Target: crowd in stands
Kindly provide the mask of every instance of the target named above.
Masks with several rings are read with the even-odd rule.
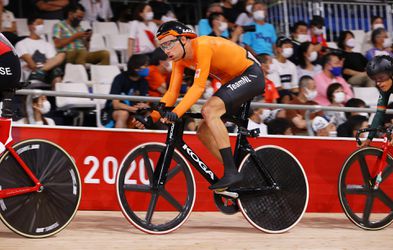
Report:
[[[16,19],[6,6],[6,0],[0,0],[0,6],[4,6],[1,15],[0,27],[2,32],[15,46],[20,59],[23,71],[23,80],[40,84],[32,86],[55,90],[67,80],[67,65],[81,65],[93,79],[93,65],[114,65],[119,68],[106,83],[86,81],[87,89],[94,94],[95,85],[106,85],[104,93],[123,95],[134,95],[160,97],[165,93],[170,79],[172,64],[165,54],[158,46],[155,35],[158,26],[164,22],[176,19],[176,14],[170,4],[162,0],[152,0],[135,5],[129,18],[116,18],[122,22],[112,22],[114,17],[109,0],[34,0],[35,10],[26,22],[28,29],[24,35],[17,28]],[[375,83],[366,76],[365,67],[368,61],[375,56],[384,54],[393,56],[391,35],[387,32],[382,17],[374,16],[370,21],[372,30],[368,31],[360,44],[351,30],[342,31],[336,42],[338,48],[329,48],[324,35],[325,20],[320,16],[313,16],[311,20],[299,21],[293,25],[290,37],[280,36],[273,25],[268,22],[268,5],[256,0],[222,0],[209,5],[203,18],[193,27],[199,35],[222,37],[242,46],[255,56],[260,63],[265,75],[265,94],[261,93],[254,101],[258,102],[346,107],[367,107],[365,100],[359,99],[354,93],[354,88],[375,88]],[[369,117],[367,113],[352,113],[315,111],[311,113],[309,124],[304,110],[254,108],[250,112],[249,129],[260,128],[261,134],[308,135],[310,127],[315,135],[352,137],[356,129],[368,126]],[[115,100],[108,100],[102,106],[100,125],[119,128],[144,128],[134,117],[135,113],[140,108],[149,107],[150,103]],[[23,123],[54,125],[50,115],[59,115],[56,99],[43,96],[31,96],[21,102],[22,109],[21,116],[16,119]],[[209,77],[203,98],[207,99],[223,84],[216,79]],[[194,71],[186,71],[181,94],[185,93],[192,84]],[[199,122],[189,119],[186,129],[195,130]],[[237,130],[232,124],[227,124],[230,132]],[[195,105],[191,110],[196,111],[200,110],[200,105]],[[391,124],[393,119],[388,117],[385,124]],[[64,120],[58,119],[58,124],[63,124]],[[70,111],[62,110],[63,114]]]

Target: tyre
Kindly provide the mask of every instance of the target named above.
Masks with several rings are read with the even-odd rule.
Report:
[[[13,148],[30,169],[40,181],[43,186],[43,190],[39,192],[34,192],[1,199],[0,200],[0,218],[5,224],[9,228],[16,233],[25,237],[38,238],[48,237],[59,232],[69,224],[75,215],[80,203],[81,193],[81,183],[79,173],[72,158],[62,148],[55,144],[44,140],[26,140],[14,145]],[[33,182],[27,175],[24,170],[10,153],[7,150],[0,159],[0,188],[3,189],[21,187],[34,186]]]
[[[179,152],[175,150],[168,170],[166,183],[162,186],[153,188],[153,177],[155,168],[161,153],[165,150],[165,144],[159,143],[147,143],[134,148],[124,159],[119,169],[116,180],[117,197],[122,211],[128,221],[141,231],[152,234],[163,234],[171,232],[180,227],[188,218],[191,212],[195,202],[195,194],[196,190],[194,176],[187,162]]]
[[[239,207],[245,217],[253,226],[262,231],[269,233],[281,233],[289,230],[299,222],[306,210],[308,202],[309,192],[307,178],[303,169],[299,162],[291,153],[284,149],[276,146],[262,146],[255,150],[256,155],[260,160],[278,185],[279,189],[273,189],[263,192],[251,192],[248,194],[240,194],[238,199]],[[243,180],[240,184],[241,187],[254,188],[267,188],[269,185],[252,156],[249,153],[244,159],[239,167],[239,171],[243,176]]]
[[[369,230],[377,230],[382,229],[390,225],[393,220],[393,178],[389,178],[393,171],[393,158],[389,155],[384,163],[381,182],[378,189],[374,189],[375,178],[378,166],[377,162],[382,156],[383,151],[381,149],[368,147],[359,149],[350,155],[344,164],[339,175],[338,192],[341,205],[347,217],[356,225],[361,228]]]

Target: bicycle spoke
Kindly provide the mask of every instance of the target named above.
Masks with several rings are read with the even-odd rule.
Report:
[[[162,197],[166,200],[174,207],[180,212],[184,209],[183,208],[179,202],[168,192],[166,190],[162,190],[160,193],[161,196],[162,194]]]
[[[361,185],[353,185],[350,184],[346,185],[344,190],[346,194],[358,194],[360,195],[369,193],[368,189]]]
[[[149,225],[151,222],[151,220],[157,203],[158,199],[158,194],[159,193],[156,192],[152,193],[152,197],[150,202],[149,205],[146,215],[146,221]]]
[[[177,164],[173,169],[168,172],[167,177],[167,183],[170,180],[179,173],[182,169],[181,165],[179,164]]]
[[[383,170],[382,175],[382,181],[384,181],[392,172],[393,174],[393,165],[389,165]]]
[[[387,196],[385,192],[384,192],[380,189],[379,189],[376,195],[379,199],[393,211],[393,200],[389,197]]]
[[[152,166],[148,156],[148,151],[147,153],[146,149],[143,149],[142,151],[143,153],[143,157],[145,165],[145,166],[149,180],[153,180],[153,166]]]
[[[151,192],[151,190],[150,186],[146,185],[138,184],[124,184],[124,186],[123,186],[125,190],[129,191],[146,192]]]
[[[372,195],[368,195],[370,196],[367,196],[366,202],[363,214],[363,221],[364,225],[368,225],[369,223],[370,216],[372,208],[374,201],[374,196]]]
[[[371,179],[368,167],[363,154],[362,153],[359,157],[358,161],[359,161],[361,171],[364,183],[367,185],[369,185],[369,180]]]

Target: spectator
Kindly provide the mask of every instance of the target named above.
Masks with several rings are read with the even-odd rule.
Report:
[[[299,92],[297,96],[293,96],[293,99],[287,104],[302,105],[319,105],[314,101],[313,101],[317,94],[316,88],[316,84],[312,77],[308,76],[303,76],[299,81]],[[291,122],[292,126],[292,130],[294,134],[307,134],[307,122],[305,116],[306,110],[289,109],[286,113],[286,118]],[[322,116],[324,113],[320,111],[316,111],[310,114],[310,119],[313,119],[316,115]]]
[[[345,107],[362,108],[366,108],[367,106],[365,102],[361,99],[355,98],[351,98],[345,103]],[[352,116],[357,115],[362,115],[368,118],[369,116],[370,115],[366,112],[345,112],[345,116],[347,120]]]
[[[322,69],[321,65],[315,63],[318,57],[318,53],[316,50],[315,45],[314,45],[310,42],[302,42],[298,48],[298,60],[299,64],[297,67],[297,73],[299,78],[306,75],[313,77],[322,71]]]
[[[337,127],[337,136],[340,137],[355,137],[357,133],[357,130],[366,128],[369,126],[368,119],[367,117],[360,115],[354,115],[349,118],[346,122],[342,124]],[[368,134],[366,133],[362,133],[360,138],[367,138]]]
[[[148,83],[149,89],[149,96],[157,97],[161,97],[167,90],[167,80],[172,70],[172,62],[168,58],[166,54],[159,48],[157,48],[152,55],[151,65],[149,67],[149,73],[146,79]]]
[[[173,10],[170,4],[165,0],[150,0],[148,3],[151,7],[154,14],[154,19],[153,17],[154,22],[158,25],[162,24],[164,22],[170,21],[177,20]]]
[[[343,76],[346,81],[353,86],[375,86],[375,83],[367,75],[365,69],[367,64],[367,60],[361,53],[353,52],[353,48],[356,46],[356,42],[354,38],[354,34],[350,31],[342,31],[339,36],[337,44],[339,48],[343,50],[344,61],[343,70]]]
[[[289,104],[291,100],[292,100],[295,95],[290,91],[286,89],[281,89],[278,91],[280,96],[277,100],[278,103],[287,104]]]
[[[267,128],[269,136],[270,135],[293,135],[290,123],[287,119],[283,118],[276,118],[267,123]]]
[[[315,76],[314,79],[317,86],[317,90],[318,94],[315,101],[322,105],[328,106],[330,102],[327,98],[326,94],[328,86],[332,83],[338,82],[342,85],[346,96],[345,100],[347,100],[353,96],[353,94],[350,85],[343,79],[341,75],[342,73],[343,61],[340,54],[335,53],[329,53],[324,55],[322,59],[322,63],[323,71]]]
[[[336,107],[344,107],[343,103],[344,103],[345,99],[345,95],[344,90],[341,84],[339,83],[332,83],[327,89],[327,97],[330,102],[329,106]],[[326,111],[325,114],[329,121],[337,126],[345,122],[346,118],[344,112],[334,111]]]
[[[245,44],[245,48],[253,54],[256,55],[264,53],[271,55],[273,55],[274,45],[276,42],[277,37],[276,36],[276,32],[274,26],[269,23],[265,21],[267,17],[267,5],[259,2],[255,2],[253,6],[253,16],[254,22],[249,24],[256,26],[256,31],[252,32],[246,32],[243,36],[243,43]]]
[[[0,26],[0,32],[14,45],[21,39],[17,37],[16,21],[14,15],[12,12],[4,8],[0,16],[1,21]],[[0,4],[3,4],[1,0],[0,0]]]
[[[264,101],[267,103],[276,103],[278,98],[280,97],[276,87],[275,83],[269,79],[269,73],[271,72],[272,64],[272,58],[270,55],[266,54],[261,54],[256,57],[259,62],[261,63],[261,67],[263,72],[265,76],[265,84]]]
[[[109,21],[113,17],[113,13],[110,4],[109,0],[80,0],[79,2],[85,9],[85,13],[84,20],[91,22],[98,21]]]
[[[263,108],[256,108],[254,109],[250,109],[250,112],[251,114],[248,120],[248,124],[247,129],[250,130],[256,129],[258,128],[260,132],[259,135],[260,136],[267,135],[267,127],[263,122]]]
[[[234,31],[231,33],[228,32],[228,23],[225,18],[223,14],[219,13],[212,13],[209,17],[208,19],[210,27],[212,27],[212,32],[207,36],[213,36],[227,38],[222,34],[225,32],[229,34],[228,40],[229,39],[236,43],[238,42],[239,38],[243,31],[241,27],[240,26],[236,27]]]
[[[327,47],[327,43],[323,33],[324,33],[324,18],[320,16],[314,15],[312,20],[310,22],[310,30],[311,40],[312,44],[316,45],[316,50],[318,51],[320,51],[324,48],[322,47]]]
[[[54,87],[56,83],[61,81],[61,77],[63,73],[59,66],[62,64],[65,58],[65,53],[57,53],[55,47],[41,38],[44,33],[43,19],[33,17],[28,19],[30,35],[16,44],[16,50],[21,60],[22,71],[27,75],[29,80],[38,80],[50,84]]]
[[[295,65],[299,65],[299,48],[300,44],[306,42],[310,42],[311,40],[310,35],[308,31],[308,27],[306,23],[303,21],[299,21],[294,24],[294,26],[292,30],[291,37],[293,41],[294,54],[289,58]]]
[[[110,92],[110,94],[123,95],[132,95],[147,96],[148,92],[148,84],[145,78],[149,72],[148,63],[149,59],[147,55],[133,55],[129,60],[127,66],[127,71],[121,73],[114,78]],[[106,104],[106,110],[110,113],[112,113],[112,117],[114,121],[115,128],[127,128],[127,125],[131,120],[134,124],[135,119],[130,117],[130,112],[135,112],[140,108],[149,107],[143,103],[138,103],[136,104],[129,101],[112,100],[108,100]],[[106,125],[107,127],[111,127],[112,123]]]
[[[388,55],[392,57],[393,57],[393,54],[391,50],[392,42],[391,38],[388,37],[388,34],[385,29],[381,28],[377,28],[372,32],[371,39],[373,46],[373,47],[366,52],[366,56],[367,60],[371,60],[374,56],[384,55]]]
[[[252,22],[253,22],[253,18],[252,9],[253,5],[255,2],[255,0],[247,0],[245,1],[244,2],[244,7],[243,11],[237,18],[235,24],[239,26],[244,26]]]
[[[207,10],[205,19],[200,19],[198,23],[198,35],[201,36],[210,34],[212,32],[212,28],[209,24],[208,20],[209,16],[213,13],[223,13],[223,10],[220,4],[221,3],[213,3],[211,4],[210,4]],[[228,37],[228,32],[224,32],[221,36]]]
[[[372,32],[377,29],[380,28],[384,29],[387,27],[385,27],[383,18],[379,16],[372,16],[371,19],[371,29],[365,34],[364,39],[362,45],[362,51],[361,49],[362,54],[364,54],[373,47],[372,40]],[[388,35],[389,37],[389,34]]]
[[[26,117],[22,118],[15,123],[22,124],[47,125],[52,126],[56,125],[53,119],[43,116],[46,114],[51,110],[51,105],[50,103],[44,95],[37,95],[33,96],[29,95],[26,98],[26,106],[25,104],[26,112]]]
[[[60,20],[63,19],[64,15],[64,10],[66,6],[70,4],[70,0],[33,0],[34,4],[36,8],[36,16],[42,19],[56,19]]]
[[[221,4],[223,11],[223,13],[225,17],[228,21],[229,25],[231,28],[235,26],[234,25],[237,19],[241,12],[237,7],[238,0],[221,0]]]
[[[53,28],[53,33],[54,43],[58,51],[66,53],[66,63],[81,64],[90,63],[94,64],[107,65],[109,64],[109,57],[110,55],[108,51],[104,50],[92,52],[88,52],[87,47],[87,43],[91,36],[92,32],[85,32],[80,25],[81,20],[83,20],[85,12],[84,7],[79,4],[75,5],[70,5],[65,13],[67,13],[67,19],[55,24]]]
[[[157,25],[153,21],[154,14],[149,4],[144,3],[140,3],[136,8],[134,14],[134,20],[130,24],[130,35],[128,45],[128,56],[130,57],[135,54],[149,54],[153,52],[157,46],[155,39],[155,33],[157,29]]]
[[[337,132],[336,127],[333,123],[329,123],[325,118],[320,116],[316,116],[313,120],[312,125],[313,131],[314,131],[316,136],[326,136],[335,137],[337,136]]]
[[[273,62],[274,68],[278,73],[280,77],[280,83],[284,89],[290,90],[295,93],[298,92],[298,81],[297,72],[295,64],[291,62],[291,61],[287,59],[293,55],[293,49],[292,40],[286,37],[279,37],[276,42],[276,58],[273,58]]]

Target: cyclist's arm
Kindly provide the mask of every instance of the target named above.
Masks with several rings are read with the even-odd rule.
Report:
[[[387,93],[381,92],[378,100],[377,107],[377,111],[373,119],[371,126],[372,129],[375,129],[379,127],[383,122],[385,113],[386,113],[386,106],[387,106],[390,94],[391,93]],[[368,139],[371,141],[375,136],[376,135],[376,131],[370,131],[370,132],[367,138]]]

